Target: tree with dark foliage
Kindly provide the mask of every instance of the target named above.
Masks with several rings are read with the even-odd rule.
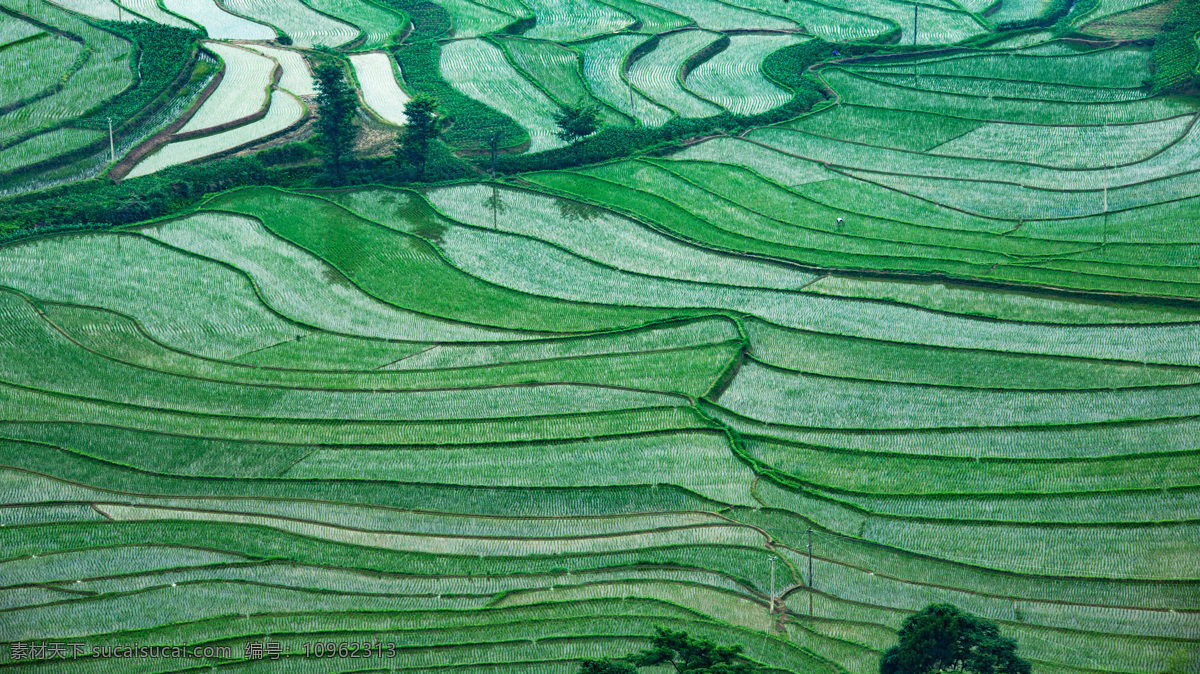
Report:
[[[762,668],[745,660],[741,657],[742,645],[720,646],[709,640],[690,637],[687,633],[656,627],[657,635],[651,639],[651,647],[621,659],[585,660],[579,674],[636,674],[639,667],[650,667],[668,664],[672,666],[675,672],[686,672],[694,674],[753,674]]]
[[[960,671],[978,674],[1031,674],[1031,664],[1016,655],[1016,641],[1001,636],[997,625],[960,609],[952,604],[931,604],[921,611],[905,619],[898,634],[900,643],[888,650],[881,658],[880,674],[930,674],[943,671]]]
[[[318,92],[316,102],[319,108],[319,117],[315,124],[315,129],[318,135],[314,143],[320,148],[327,181],[333,184],[343,184],[351,167],[353,152],[359,129],[354,123],[358,110],[358,99],[352,87],[347,83],[342,68],[336,65],[326,64],[317,67],[314,72]]]
[[[568,143],[573,143],[596,132],[600,127],[600,107],[582,100],[577,104],[555,112],[553,117],[560,129],[555,135],[561,140]]]
[[[408,102],[405,107],[406,126],[400,137],[399,155],[402,161],[413,168],[415,180],[423,180],[428,157],[429,143],[437,136],[438,126],[438,104],[436,100],[424,95],[419,95]]]
[[[599,660],[586,660],[582,662],[581,674],[637,674],[637,668],[630,663],[608,658],[604,658]]]

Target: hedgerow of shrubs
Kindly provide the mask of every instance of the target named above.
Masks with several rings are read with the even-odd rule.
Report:
[[[187,67],[191,60],[198,41],[203,37],[203,33],[148,22],[128,23],[108,21],[95,21],[97,25],[105,30],[129,39],[136,47],[136,71],[141,76],[135,86],[112,99],[75,125],[83,128],[106,129],[109,116],[116,125],[134,116],[164,94]]]

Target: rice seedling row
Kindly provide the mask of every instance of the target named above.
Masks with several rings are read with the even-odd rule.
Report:
[[[656,34],[688,26],[693,20],[678,13],[668,11],[653,4],[643,3],[636,0],[601,0],[605,3],[619,10],[641,22],[641,26],[637,32],[652,34]]]
[[[432,454],[428,452],[332,450],[317,451],[290,469],[284,477],[305,478],[328,476],[343,478],[382,477],[403,482],[424,481],[448,483],[460,482],[493,486],[603,486],[619,484],[677,484],[716,501],[746,505],[752,502],[748,491],[749,473],[735,458],[722,437],[708,434],[681,434],[677,435],[534,447],[499,447],[489,453],[474,449],[469,452],[450,450]],[[611,466],[601,481],[587,470],[599,465]],[[445,464],[448,468],[443,474],[430,473],[427,466]]]
[[[202,213],[144,230],[146,235],[180,249],[234,266],[253,279],[257,290],[271,307],[294,320],[326,330],[383,339],[404,339],[437,342],[473,341],[502,341],[521,339],[521,335],[442,321],[396,307],[371,297],[349,282],[331,283],[330,279],[339,279],[339,273],[326,262],[279,238],[251,218],[223,213]]]
[[[651,546],[615,552],[549,554],[532,556],[438,555],[340,543],[282,531],[276,528],[225,522],[172,519],[159,520],[31,525],[9,531],[44,534],[42,544],[10,547],[14,555],[48,555],[59,549],[124,545],[175,545],[194,546],[252,556],[273,556],[305,564],[427,576],[500,576],[514,574],[576,574],[585,570],[635,566],[666,566],[703,569],[744,580],[759,588],[767,587],[769,550],[757,543],[752,547],[705,544],[678,546]],[[300,605],[291,606],[291,611],[311,611]],[[733,532],[750,529],[729,527]],[[277,607],[287,609],[286,603]]]
[[[254,498],[286,510],[292,502],[296,513],[306,509],[310,520],[316,508],[330,517],[361,518],[369,505],[394,518],[398,509],[427,513],[423,520],[410,513],[409,519],[416,522],[456,521],[461,529],[466,517],[443,517],[432,513],[441,512],[466,515],[518,533],[533,527],[549,527],[545,518],[604,518],[629,514],[711,510],[715,504],[679,488],[666,485],[650,486],[579,488],[572,490],[388,483],[380,480],[350,481],[231,479],[275,476],[316,448],[311,446],[257,446],[247,443],[230,443],[144,434],[130,438],[133,433],[110,428],[44,425],[32,426],[6,425],[5,435],[29,437],[29,441],[4,441],[3,450],[6,464],[23,471],[54,475],[56,479],[72,483],[104,484],[106,489],[126,493],[158,493],[239,502]],[[92,452],[97,442],[125,441],[123,457],[110,444],[106,453],[114,460],[145,467],[148,473],[75,453],[34,439],[50,440],[64,446]],[[208,468],[220,451],[252,451],[262,461],[248,470],[236,470],[230,465]],[[521,517],[535,518],[518,532]],[[186,450],[187,456],[165,454],[170,450]],[[154,440],[165,449],[153,454]],[[30,457],[43,461],[40,472]],[[556,444],[549,440],[532,446]],[[231,477],[196,477],[217,474]],[[163,475],[166,470],[178,475]]]
[[[787,18],[804,27],[806,32],[831,42],[847,42],[867,38],[885,33],[892,27],[888,21],[864,12],[859,7],[838,9],[827,4],[815,2],[781,4],[765,0],[721,0],[727,4],[757,10]]]
[[[122,20],[133,21],[143,21],[144,19],[128,12],[122,12],[120,7],[111,0],[47,0],[55,5],[97,19],[112,21]]]
[[[0,151],[0,172],[15,171],[35,163],[82,148],[102,138],[105,134],[99,131],[69,128],[59,128],[36,136]]]
[[[438,210],[450,218],[473,226],[528,236],[563,248],[576,255],[624,271],[684,281],[793,290],[815,280],[813,275],[777,265],[733,256],[723,256],[682,243],[631,219],[583,204],[526,191],[487,188],[482,186],[461,186],[430,191],[422,195]],[[360,193],[350,201],[349,194],[339,202],[364,217],[395,227],[395,218],[389,218],[381,207],[370,203],[371,197],[386,201],[393,193]],[[487,206],[491,203],[496,206],[494,213],[475,205]]]
[[[85,54],[86,45],[63,37],[49,34],[44,37],[26,42],[5,47],[0,55],[0,105],[10,106],[45,92],[60,81],[61,77],[69,73],[69,67]],[[48,63],[48,67],[31,71],[23,69],[20,64],[32,62]]]
[[[1197,384],[1197,371],[1190,368],[1151,367],[1141,363],[1073,359],[902,344],[787,329],[758,320],[747,320],[744,326],[750,338],[750,354],[754,359],[777,368],[833,377],[910,384],[927,384],[979,389],[1048,390],[1095,390]]]
[[[1141,100],[1145,98],[1145,92],[1139,88],[1106,88],[1051,84],[1034,82],[1008,81],[984,78],[931,75],[913,75],[906,73],[883,73],[868,71],[864,73],[872,81],[903,86],[913,86],[929,92],[971,96],[1015,98],[1054,102],[1081,103],[1099,103]]]
[[[203,436],[233,441],[338,444],[422,444],[477,443],[591,437],[651,430],[708,427],[690,408],[664,407],[592,414],[556,415],[527,418],[420,422],[360,421],[348,425],[344,420],[249,419],[157,410],[59,396],[0,384],[0,398],[17,410],[12,421],[46,422],[69,418],[82,423],[106,424],[134,430],[180,435]]]
[[[27,136],[38,130],[63,125],[128,89],[134,82],[131,66],[131,44],[113,34],[101,30],[61,10],[53,9],[48,3],[32,6],[32,17],[82,39],[84,43],[84,52],[80,57],[86,56],[78,70],[71,73],[61,87],[51,95],[33,101],[5,115],[6,131],[10,142]],[[69,42],[68,38],[55,36],[38,41],[55,44]],[[57,51],[48,58],[52,62],[58,59]]]
[[[625,63],[630,52],[645,41],[645,37],[637,35],[615,35],[583,43],[578,46],[582,55],[582,71],[586,80],[598,98],[614,108],[636,119],[644,126],[660,126],[671,118],[672,113],[634,89],[625,76]]]
[[[529,348],[512,352],[518,361],[455,364],[447,371],[428,361],[409,362],[437,349],[438,345],[359,341],[367,342],[358,349],[376,347],[370,351],[354,350],[351,356],[383,359],[377,363],[359,360],[346,367],[354,372],[338,372],[325,361],[325,347],[338,345],[319,333],[308,338],[316,352],[298,352],[305,358],[297,362],[257,361],[238,366],[206,360],[169,350],[151,340],[131,322],[115,315],[61,305],[43,305],[57,329],[79,325],[87,334],[69,333],[72,340],[101,356],[140,367],[176,375],[223,382],[322,389],[386,390],[559,382],[568,382],[672,391],[699,397],[709,390],[742,346],[732,335],[723,342],[621,353],[604,351],[605,344],[620,348],[620,340],[570,340],[563,344],[529,344]],[[587,341],[596,354],[555,356],[552,349],[588,348]],[[443,357],[453,363],[454,347],[442,350]],[[482,356],[471,346],[462,355]],[[274,351],[273,347],[255,354]]]
[[[1184,116],[1145,124],[1083,127],[1042,127],[1032,131],[1025,125],[989,124],[930,149],[931,154],[987,159],[1015,161],[1067,169],[1092,169],[1145,161],[1179,139],[1194,122],[1194,117]]]
[[[839,68],[826,68],[821,71],[821,76],[847,103],[892,108],[897,110],[939,114],[983,121],[1002,122],[1018,122],[1057,125],[1123,124],[1153,121],[1195,112],[1195,107],[1186,101],[1160,98],[1104,103],[1074,103],[996,98],[929,92],[906,86],[884,84]]]
[[[935,554],[938,558],[970,565],[1018,573],[1103,579],[1158,580],[1189,580],[1195,573],[1186,551],[1195,544],[1196,524],[1187,523],[1135,526],[1046,526],[937,520],[912,520],[871,515],[801,493],[773,489],[765,499],[771,507],[804,512],[806,518],[827,531],[918,554]],[[750,510],[738,515],[740,521],[765,526],[760,516]],[[760,496],[769,493],[760,486]]]
[[[227,358],[289,340],[311,332],[279,318],[263,305],[246,277],[230,269],[181,254],[145,238],[120,235],[88,235],[68,239],[46,240],[6,249],[0,257],[6,285],[38,299],[110,308],[136,319],[149,334],[165,344],[207,357]],[[180,302],[161,303],[161,293],[179,292]],[[111,280],[108,284],[93,284],[91,275],[103,273]],[[165,274],[158,270],[173,268],[181,275]],[[86,266],[78,262],[84,259],[92,260]]]
[[[592,94],[582,74],[582,56],[580,52],[548,41],[521,39],[509,39],[500,43],[506,55],[518,70],[561,106],[574,106],[583,103],[600,104]],[[603,107],[601,113],[608,124],[627,125],[629,121],[616,114],[611,108]]]

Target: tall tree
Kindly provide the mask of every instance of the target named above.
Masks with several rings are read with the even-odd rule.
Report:
[[[998,625],[962,610],[951,604],[931,604],[921,611],[905,619],[898,633],[900,643],[888,650],[881,658],[880,674],[928,674],[944,671],[959,671],[980,674],[1031,674],[1031,664],[1016,655],[1016,642],[1000,635]]]
[[[345,78],[342,68],[331,64],[324,64],[317,67],[314,72],[318,94],[316,100],[319,110],[319,116],[315,126],[318,136],[317,143],[321,150],[327,180],[335,184],[343,184],[350,167],[359,130],[354,121],[358,112],[358,100],[356,94]]]
[[[414,169],[416,179],[423,181],[430,143],[438,134],[438,104],[436,100],[426,95],[419,95],[408,102],[405,106],[406,125],[400,137],[399,155],[402,160]]]
[[[600,126],[600,107],[584,100],[580,100],[577,104],[558,111],[552,115],[559,128],[555,135],[561,140],[568,143],[573,143],[596,132]]]

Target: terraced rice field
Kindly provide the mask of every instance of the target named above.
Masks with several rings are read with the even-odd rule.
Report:
[[[224,6],[232,12],[277,28],[290,38],[297,47],[311,47],[317,45],[336,47],[355,40],[361,32],[353,26],[333,19],[314,10],[299,0],[224,0]]]
[[[204,28],[210,38],[221,40],[272,40],[276,38],[276,33],[270,26],[233,14],[223,9],[213,0],[162,0],[163,6],[172,13],[179,15]]]
[[[271,95],[266,115],[255,121],[210,135],[184,140],[172,141],[137,164],[127,177],[136,177],[153,173],[167,167],[230,151],[283,131],[301,120],[305,112],[305,105],[294,96],[283,90],[276,90]]]
[[[683,31],[669,34],[661,39],[652,51],[634,62],[628,72],[629,81],[640,91],[660,105],[683,117],[705,117],[718,113],[719,108],[687,91],[682,84],[684,64],[691,57],[713,43],[719,36],[701,31]]]
[[[759,114],[787,103],[791,97],[790,93],[769,81],[761,71],[761,64],[768,55],[787,46],[799,43],[800,39],[787,35],[734,35],[727,48],[689,72],[685,81],[686,87],[697,95],[718,105],[736,114],[749,115]]]
[[[282,69],[282,74],[278,86],[283,89],[297,96],[311,96],[316,94],[316,86],[311,72],[301,52],[264,46],[250,43],[247,47],[276,61]]]
[[[381,118],[392,124],[402,127],[405,123],[404,106],[410,98],[397,82],[397,75],[389,55],[385,53],[352,54],[350,60],[363,95],[364,102],[369,109]]]
[[[562,142],[553,135],[556,127],[551,114],[557,108],[545,94],[505,61],[502,51],[488,42],[476,39],[455,41],[445,46],[442,51],[440,67],[443,75],[450,85],[464,94],[493,108],[517,121],[530,137],[529,151],[535,152],[561,146]]]
[[[63,193],[80,202],[123,189],[114,209],[147,207],[118,227],[68,221],[0,242],[0,665],[13,672],[378,671],[579,672],[581,661],[644,649],[657,626],[734,644],[767,672],[872,674],[905,618],[933,602],[950,602],[996,623],[1038,674],[1200,672],[1200,233],[1200,100],[1189,93],[1149,96],[1150,44],[1059,38],[1072,25],[1103,35],[1156,35],[1154,4],[1101,0],[1060,24],[996,33],[1000,23],[1043,19],[1051,2],[922,2],[891,1],[639,0],[572,1],[146,0],[0,0],[0,182],[35,169],[68,182],[77,148],[104,145],[107,111],[151,71],[108,20],[136,10],[140,24],[201,25],[226,71],[204,103],[182,118],[212,76],[209,55],[181,64],[179,91],[117,120],[117,158],[149,137],[161,143],[114,186],[103,180],[0,202],[0,211]],[[245,175],[217,176],[216,157],[311,143],[315,66],[340,63],[367,108],[351,186],[333,187],[314,155],[235,164]],[[388,173],[409,94],[436,92],[445,140],[481,127],[516,129],[497,177],[488,160],[464,153],[460,178],[405,184]],[[555,113],[578,103],[599,103],[606,134],[573,148],[556,136]],[[91,658],[92,650],[132,643],[212,648],[175,659]],[[63,661],[21,658],[17,642],[71,644]],[[339,657],[338,644],[383,643],[367,658]],[[465,145],[437,146],[431,164],[445,168]],[[256,658],[247,643],[269,643],[280,658]],[[47,200],[50,216],[73,204]]]
[[[180,133],[190,133],[233,123],[261,112],[268,102],[278,62],[269,54],[264,56],[249,50],[215,42],[208,44],[208,48],[218,55],[225,64],[224,75],[219,86],[187,123],[180,129]]]

